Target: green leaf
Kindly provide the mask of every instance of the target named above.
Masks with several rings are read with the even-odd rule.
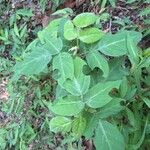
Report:
[[[122,135],[118,129],[117,128],[117,127],[106,121],[99,120],[99,122],[95,132],[96,134],[94,141],[96,148],[96,150],[125,150],[125,144],[124,139]]]
[[[72,122],[71,120],[65,117],[57,116],[59,117],[55,117],[51,119],[49,126],[51,131],[55,133],[62,132],[69,132],[71,130],[71,126]]]
[[[17,36],[20,37],[19,32],[19,30],[16,23],[14,25],[14,31]]]
[[[121,83],[119,91],[120,91],[120,95],[122,99],[123,98],[125,97],[128,90],[128,82],[126,77],[124,77]]]
[[[71,96],[66,96],[68,97],[58,99],[55,105],[54,103],[51,107],[51,111],[56,114],[58,115],[67,116],[72,116],[76,115],[82,111],[84,107],[84,104],[81,100],[80,102],[80,98]]]
[[[87,91],[90,85],[90,76],[87,76],[83,74],[82,69],[83,71],[83,66],[86,65],[85,61],[84,61],[78,57],[77,56],[75,60],[74,58],[74,77],[75,78],[66,80],[63,84],[59,82],[64,89],[70,93],[75,96],[83,96],[83,93],[84,95]]]
[[[55,11],[52,15],[58,15],[65,16],[72,15],[73,14],[73,10],[70,8],[66,8],[59,10]],[[63,0],[61,3],[60,0],[52,0],[52,2],[56,4],[57,2],[57,8],[62,2],[63,4]]]
[[[103,32],[97,28],[85,28],[87,29],[80,30],[79,33],[79,39],[83,42],[88,44],[97,42],[99,40],[104,36],[104,32]]]
[[[147,98],[146,97],[142,97],[142,98],[146,105],[150,108],[150,100]]]
[[[89,107],[96,108],[102,107],[112,100],[112,98],[109,94],[110,91],[114,88],[118,88],[121,82],[120,80],[118,81],[110,81],[102,83],[99,83],[97,84],[93,87],[84,95],[84,99],[86,102],[86,103]]]
[[[131,149],[136,150],[140,148],[145,139],[145,135],[148,121],[148,117],[145,123],[145,124],[142,135],[140,139],[135,145],[131,145]]]
[[[47,27],[43,30],[42,29],[43,34],[42,32],[43,36],[45,32],[46,35],[47,33],[53,37],[57,38],[58,32],[58,30],[60,26],[61,18],[57,18],[59,19],[55,19],[51,21]]]
[[[118,34],[118,33],[114,35],[110,34],[108,34],[103,37],[99,43],[98,47],[98,51],[99,50],[106,55],[111,56],[121,56],[126,54],[127,53],[126,50],[125,39],[124,34],[122,35],[123,34]]]
[[[129,122],[131,126],[135,128],[136,124],[136,120],[134,114],[130,109],[126,108],[126,112],[128,119]]]
[[[74,60],[74,75],[77,79],[82,73],[83,75],[83,67],[87,65],[85,61],[79,57],[76,57]]]
[[[142,34],[140,32],[132,31],[134,30],[129,31],[127,30],[123,30],[118,32],[120,34],[124,34],[125,40],[126,42],[126,38],[128,34],[136,45],[140,42],[142,38]]]
[[[150,7],[146,7],[148,8],[144,8],[139,14],[139,16],[149,15],[150,13]]]
[[[75,28],[74,27],[73,23],[69,20],[65,23],[64,28],[64,37],[68,40],[72,40],[77,38],[77,32]]]
[[[125,107],[121,106],[120,102],[124,100],[123,99],[117,98],[113,98],[110,102],[103,107],[101,109],[99,113],[100,118],[106,118],[110,116],[115,115],[121,111],[121,110]]]
[[[109,0],[110,3],[112,7],[115,7],[116,5],[116,0]]]
[[[33,11],[32,9],[19,9],[19,11],[18,9],[16,13],[19,15],[30,17],[34,16]]]
[[[86,12],[87,13],[82,13],[76,16],[73,20],[73,22],[76,27],[80,27],[81,28],[86,27],[95,23],[97,18],[97,17],[94,13],[90,13]]]
[[[128,33],[127,36],[127,44],[128,56],[132,64],[133,65],[137,65],[139,62],[139,57],[138,50],[135,43],[133,41],[130,35]]]
[[[124,58],[116,58],[109,61],[109,74],[107,78],[108,81],[119,80],[120,80],[125,76],[129,75],[129,71],[124,67],[124,63],[122,62],[124,62]]]
[[[130,4],[136,1],[137,0],[127,0],[127,3]]]
[[[49,63],[51,59],[52,58],[50,52],[45,49],[41,46],[42,47],[34,47],[33,51],[29,54],[26,56],[25,57],[23,61],[19,62],[18,61],[14,67],[15,74],[22,75],[28,75],[26,76],[31,75],[38,74],[44,70],[47,66],[48,62]]]
[[[64,52],[59,54],[53,58],[53,70],[58,69],[60,72],[62,82],[63,82],[67,79],[73,79],[74,75],[74,68],[73,59],[71,55],[68,53]]]
[[[103,72],[103,76],[106,78],[108,76],[109,72],[109,68],[108,63],[105,57],[98,52],[96,51],[91,51],[86,55],[86,59],[88,63],[88,64],[92,70],[96,67],[100,68]]]
[[[123,31],[119,32],[115,34],[106,34],[100,41],[97,46],[97,50],[98,50],[105,54],[105,55],[117,57],[120,56],[127,54],[127,49],[126,38],[127,34],[131,34],[130,35],[134,42],[139,42],[139,41],[142,37],[140,33],[133,31]]]
[[[43,30],[38,32],[38,36],[41,42],[46,49],[50,51],[51,55],[55,55],[59,53],[60,53],[61,49],[62,51],[63,45],[61,38],[58,38],[57,35],[59,25],[60,21],[61,20],[56,20],[52,22],[51,22],[49,26]]]
[[[89,115],[89,112],[86,116],[87,120],[87,124],[86,128],[84,132],[84,136],[89,139],[92,138],[93,134],[94,136],[94,131],[97,125],[99,120],[99,116],[96,114],[90,113]]]
[[[61,38],[56,38],[52,37],[54,38],[46,37],[45,38],[45,42],[43,46],[46,48],[44,49],[50,50],[48,51],[52,54],[50,55],[54,55],[59,54],[63,47],[63,44]]]
[[[81,116],[79,118],[75,118],[73,121],[72,126],[72,131],[75,135],[80,137],[84,132],[86,127],[86,119]]]
[[[49,41],[50,40],[51,41],[52,39],[52,42],[55,46],[56,48],[57,46],[58,45],[54,42],[53,41],[56,40],[60,39],[58,37],[58,32],[60,25],[61,19],[59,18],[60,19],[55,19],[50,22],[48,26],[41,31],[38,32],[38,37],[43,44],[45,43],[45,40]]]
[[[66,90],[64,89],[58,84],[56,88],[55,94],[56,92],[55,96],[56,94],[55,98],[56,96],[56,99],[60,99],[59,98],[67,96],[67,94],[68,94]]]
[[[90,83],[90,76],[87,76],[83,74],[79,74],[81,75],[76,78],[75,77],[71,80],[69,79],[65,81],[63,86],[65,89],[67,91],[73,95],[76,96],[83,96],[83,93],[84,95],[87,91],[89,87]]]

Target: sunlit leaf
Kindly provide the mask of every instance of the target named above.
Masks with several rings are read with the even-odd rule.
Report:
[[[103,32],[97,28],[85,28],[87,29],[80,30],[79,33],[79,39],[83,42],[88,44],[97,42],[99,40],[104,36],[104,32]]]
[[[71,125],[72,121],[69,119],[65,117],[57,116],[59,117],[55,117],[51,119],[50,124],[49,123],[50,129],[51,131],[56,133],[61,132],[69,132],[71,129]]]
[[[68,40],[72,40],[76,38],[77,38],[77,32],[75,28],[74,27],[73,23],[69,20],[69,21],[66,22],[64,26],[64,37]]]
[[[14,67],[15,74],[27,75],[31,75],[38,74],[44,70],[47,66],[47,65],[50,61],[52,57],[51,56],[50,52],[46,49],[45,50],[42,46],[40,47],[35,47],[33,51],[24,58],[23,61],[19,62],[19,60]]]
[[[120,80],[118,81],[110,81],[102,83],[99,83],[97,84],[88,91],[84,96],[84,100],[85,100],[87,105],[90,107],[94,108],[98,108],[103,106],[105,105],[112,100],[112,98],[109,94],[110,91],[114,88],[119,88],[119,86],[121,82]]]
[[[84,106],[84,104],[81,100],[80,102],[80,98],[71,96],[66,96],[68,97],[58,99],[56,103],[52,105],[50,109],[51,109],[52,112],[58,115],[67,116],[71,116],[75,115],[79,113],[83,110]]]
[[[53,70],[54,70],[56,69],[60,71],[62,81],[64,82],[66,79],[73,79],[74,75],[74,68],[73,59],[71,55],[68,53],[64,52],[59,54],[53,58]]]
[[[94,13],[90,13],[86,12],[87,13],[83,13],[76,16],[73,20],[74,25],[81,28],[86,27],[90,25],[95,23],[97,18],[97,17]]]
[[[72,132],[77,136],[81,136],[84,132],[86,128],[86,119],[84,117],[80,116],[79,118],[75,118],[73,121],[72,126]]]

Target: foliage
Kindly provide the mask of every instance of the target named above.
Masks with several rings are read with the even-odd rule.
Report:
[[[149,49],[144,49],[140,48],[139,44],[147,30],[142,31],[134,30],[128,30],[124,27],[115,34],[103,30],[101,22],[108,19],[105,12],[101,15],[97,15],[91,12],[80,13],[76,16],[70,8],[56,11],[53,15],[57,14],[59,18],[52,20],[47,27],[42,30],[38,29],[37,38],[29,44],[29,32],[26,25],[19,25],[16,17],[13,18],[11,31],[9,28],[2,29],[0,38],[6,48],[8,45],[12,47],[12,61],[7,61],[1,58],[2,69],[0,68],[2,75],[12,75],[8,88],[10,95],[9,101],[3,102],[3,106],[2,110],[9,117],[7,122],[0,126],[0,149],[14,148],[17,149],[48,149],[48,146],[55,150],[56,146],[62,149],[83,149],[80,147],[82,139],[92,141],[97,150],[110,149],[120,150],[129,149],[129,150],[144,149],[150,147],[149,135],[150,131],[150,115],[149,117],[150,105],[149,83],[150,76],[149,65],[150,67]],[[32,10],[26,9],[19,9],[13,16],[22,16],[29,20],[33,15]],[[59,144],[53,139],[60,135],[64,136]],[[47,1],[43,0],[40,4],[44,13]],[[147,9],[138,15],[147,15]],[[114,8],[115,1],[109,1]],[[54,1],[58,7],[60,1]],[[100,20],[100,26],[97,25]],[[10,70],[6,71],[8,67]]]
[[[72,20],[68,17],[63,17],[58,20],[52,21],[47,28],[40,32],[39,38],[30,45],[31,52],[25,55],[22,61],[17,62],[14,68],[15,75],[26,75],[30,77],[33,75],[37,75],[45,70],[49,70],[51,67],[51,72],[46,72],[51,76],[55,71],[55,75],[52,79],[56,81],[56,89],[58,85],[61,90],[66,92],[66,94],[59,94],[53,103],[49,102],[48,103],[50,111],[54,113],[55,117],[49,122],[50,130],[56,133],[60,132],[65,133],[69,132],[71,136],[77,139],[86,133],[87,127],[94,115],[97,115],[96,124],[94,128],[87,133],[93,136],[89,137],[94,140],[95,145],[97,149],[119,149],[117,150],[133,147],[141,146],[142,143],[146,142],[146,138],[142,138],[142,142],[139,144],[140,139],[143,135],[148,136],[144,128],[144,123],[147,127],[148,112],[144,114],[144,110],[140,110],[140,114],[135,108],[144,105],[147,111],[149,110],[148,90],[144,91],[145,87],[149,89],[145,81],[144,90],[140,82],[146,78],[142,75],[142,69],[148,71],[146,65],[140,65],[150,58],[142,56],[142,52],[137,45],[142,37],[141,33],[134,31],[130,31],[124,30],[117,33],[116,34],[106,33],[95,27],[95,23],[98,18],[94,13],[83,13],[78,15]],[[120,64],[121,66],[121,70],[116,70],[113,74],[113,76],[119,75],[118,78],[114,78],[110,79],[109,77],[116,66],[114,64],[111,69],[111,61],[115,61],[119,56],[121,60]],[[136,111],[135,115],[139,118],[143,118],[144,119],[137,120],[140,124],[131,123],[135,121],[135,117],[133,111]],[[125,65],[125,61],[130,61],[131,66]],[[126,123],[123,122],[123,117],[130,120]],[[70,51],[71,47],[76,47],[76,51],[74,54],[74,50]],[[69,46],[66,50],[65,43]],[[111,56],[111,58],[105,57],[107,56]],[[52,32],[45,32],[49,30]],[[84,46],[84,53],[82,46]],[[119,129],[117,126],[119,123]],[[49,63],[50,68],[48,66]]]

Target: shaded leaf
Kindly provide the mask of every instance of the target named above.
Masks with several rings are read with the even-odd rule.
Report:
[[[109,72],[109,68],[108,63],[105,57],[98,52],[96,51],[91,51],[86,55],[86,59],[88,63],[88,64],[92,70],[96,67],[100,68],[103,72],[103,76],[106,77],[108,76]]]
[[[134,150],[135,150],[139,149],[144,141],[145,137],[146,129],[148,121],[148,117],[145,123],[145,126],[144,127],[143,132],[140,139],[136,144],[133,145],[132,144],[130,148]]]
[[[129,73],[129,72],[124,66],[124,58],[116,58],[109,61],[109,74],[107,78],[108,81],[119,80],[123,78],[123,77],[128,75]]]
[[[122,106],[121,106],[120,102],[124,100],[123,99],[117,98],[113,98],[110,102],[103,107],[101,109],[99,113],[100,118],[106,118],[110,116],[115,115],[121,111],[121,109],[122,111],[124,107]]]
[[[87,65],[85,61],[79,57],[76,57],[73,62],[74,62],[74,75],[77,79],[82,73],[83,75],[83,68],[86,64]]]
[[[32,9],[19,9],[19,11],[18,9],[16,13],[19,15],[30,17],[34,16],[33,11]]]
[[[120,94],[122,98],[125,97],[126,94],[128,90],[128,82],[126,77],[124,77],[121,83],[120,88]]]
[[[139,57],[138,50],[135,43],[133,41],[130,35],[128,33],[127,36],[127,44],[128,56],[132,64],[133,65],[137,65],[139,62]]]
[[[146,105],[150,108],[150,100],[147,98],[146,97],[142,97],[142,98]]]
[[[94,139],[94,142],[97,150],[125,150],[125,144],[124,139],[122,135],[118,129],[117,128],[117,127],[106,121],[99,120],[98,127],[97,125],[96,131],[96,135]]]
[[[87,124],[86,128],[84,132],[84,136],[89,139],[94,135],[94,131],[97,125],[99,120],[99,116],[96,114],[92,114],[94,113],[90,114],[88,113],[86,116],[87,120]]]
[[[115,7],[116,5],[116,0],[109,0],[110,3],[112,7]]]

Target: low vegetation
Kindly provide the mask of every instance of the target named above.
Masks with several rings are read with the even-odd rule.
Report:
[[[0,4],[2,16],[0,30],[0,82],[0,149],[32,150],[44,149],[51,150],[109,150],[113,149],[118,150],[147,150],[150,146],[150,81],[150,64],[149,31],[149,1],[141,1],[137,2],[133,0],[115,2],[115,1],[81,1],[52,1],[40,0],[35,4],[32,2],[15,2],[11,1],[7,4],[2,1]],[[85,5],[87,9],[83,12]],[[125,13],[130,14],[128,18]]]

